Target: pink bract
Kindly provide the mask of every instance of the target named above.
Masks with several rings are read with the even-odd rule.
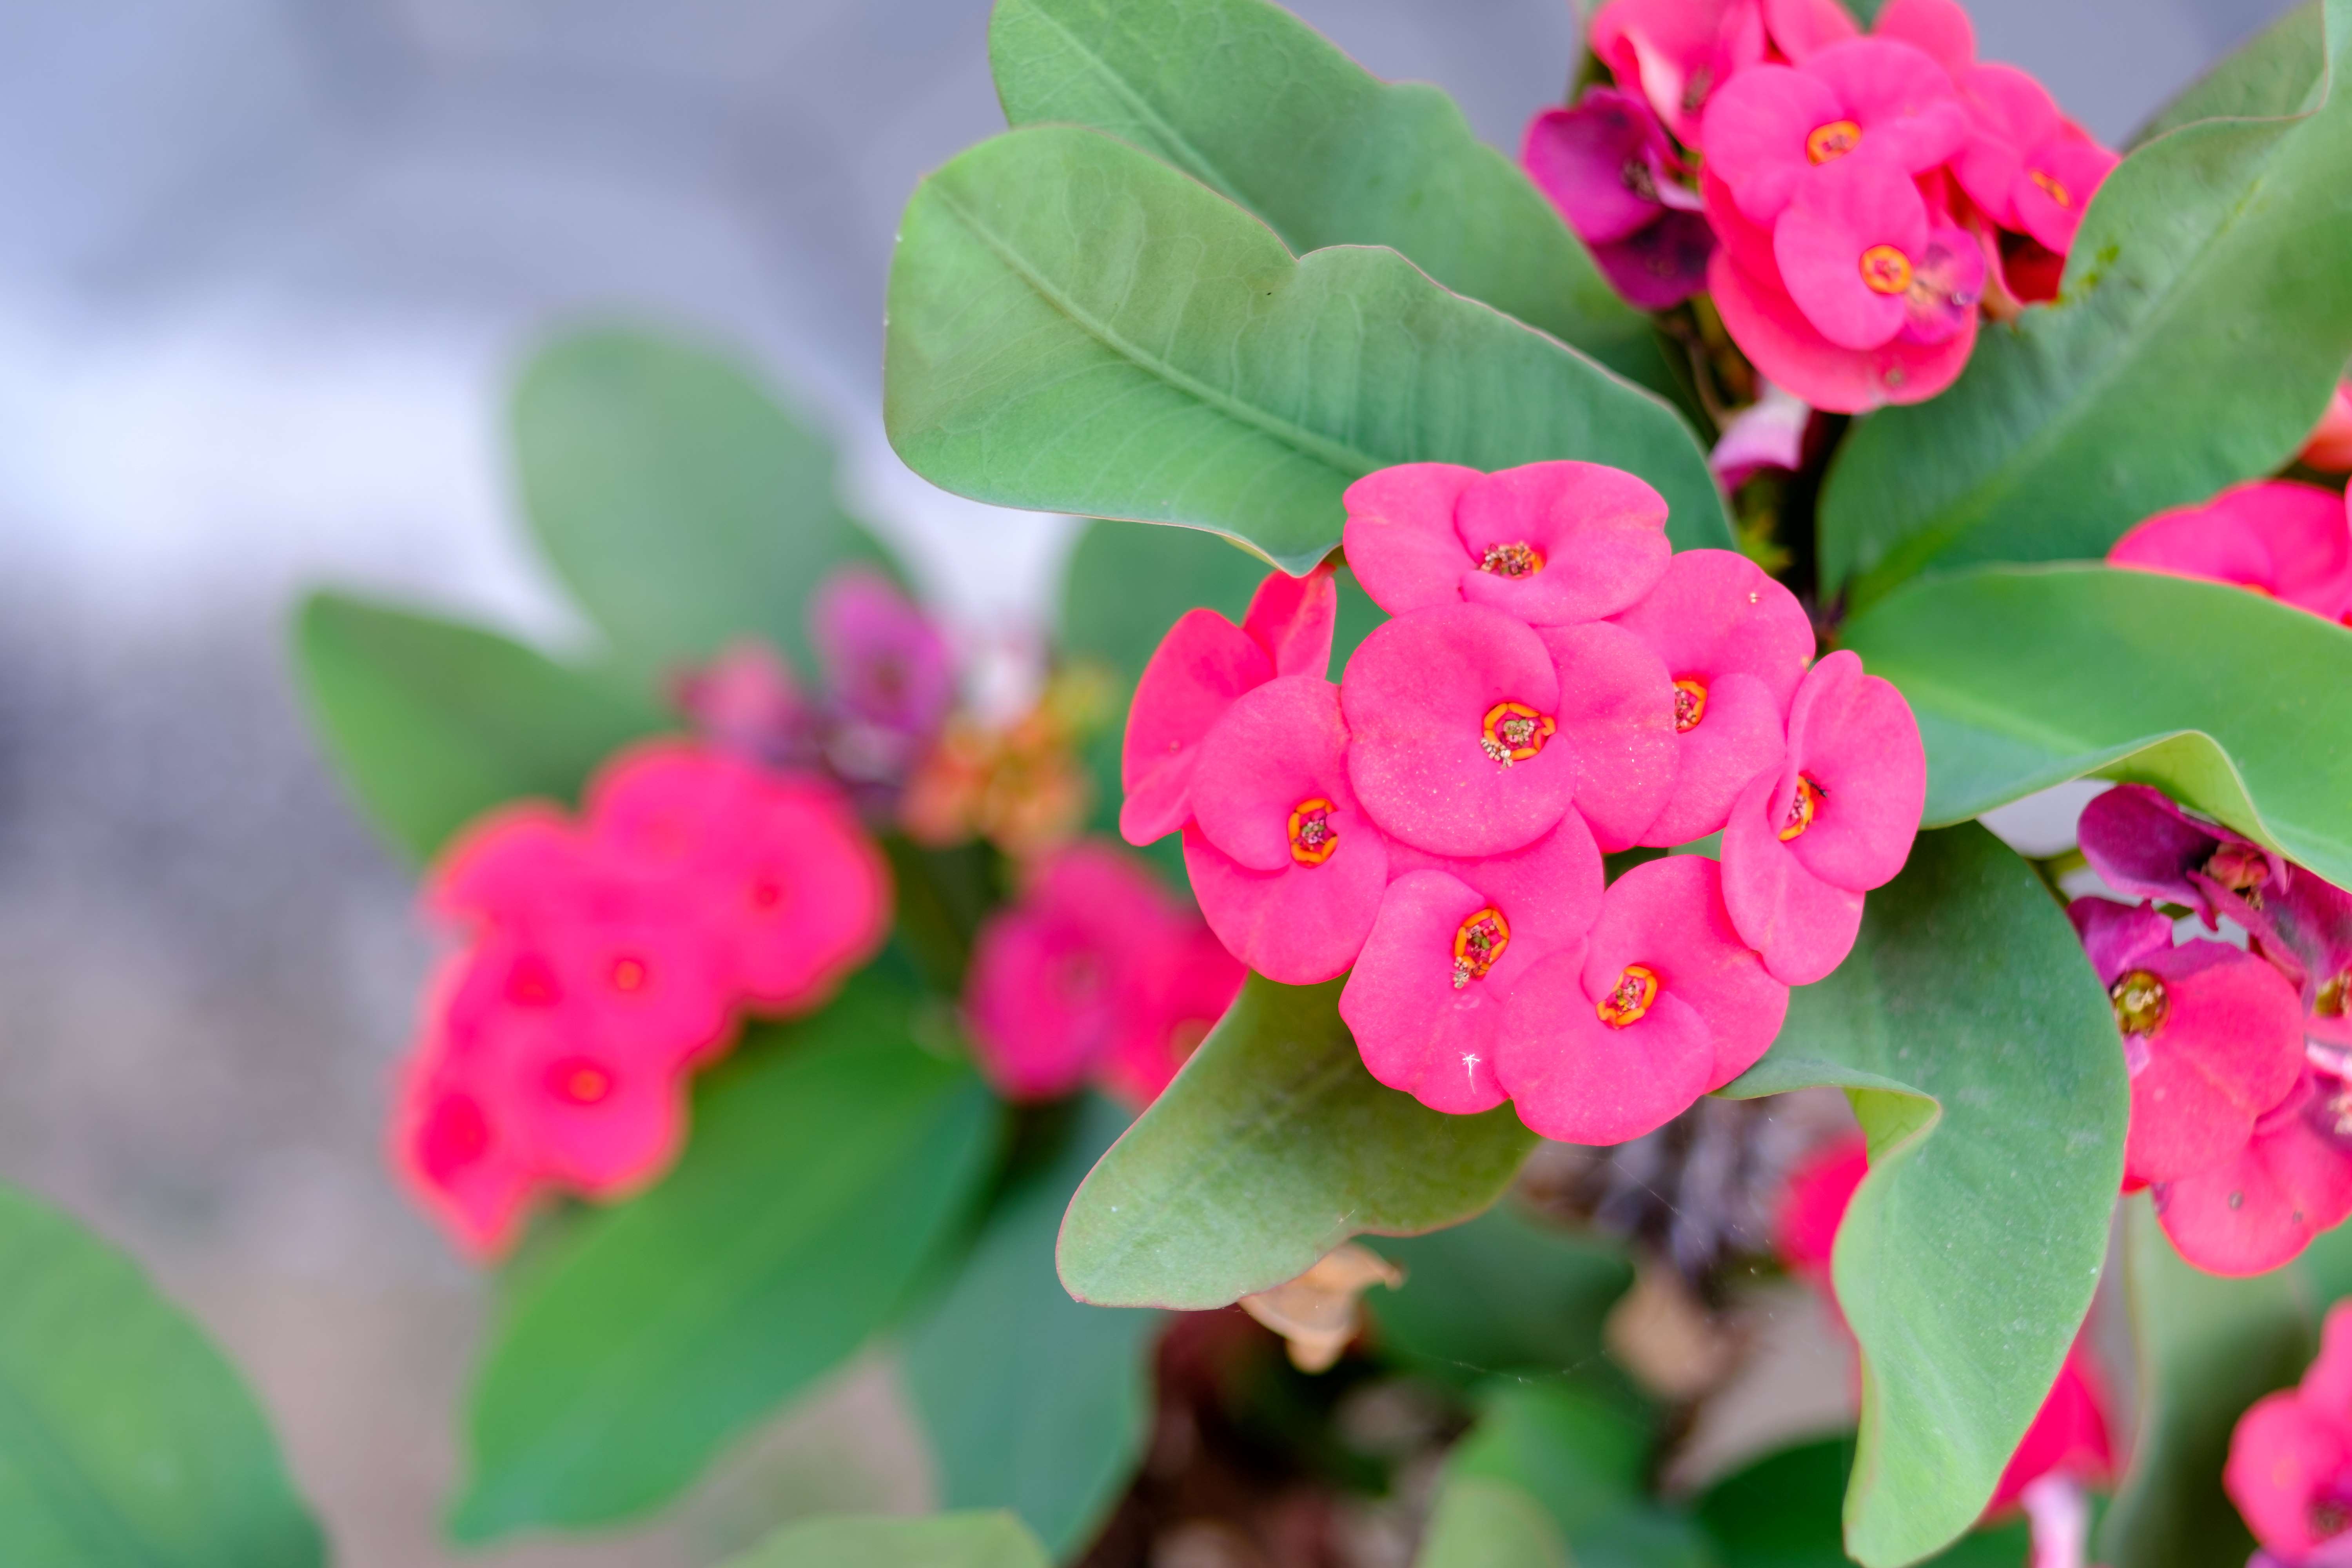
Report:
[[[1807,178],[1774,227],[1774,257],[1783,285],[1812,327],[1839,348],[1859,351],[1876,349],[1898,339],[1932,346],[1973,331],[1987,267],[1979,243],[1951,224],[1935,222],[1914,181],[1885,158],[1867,154],[1838,160]]]
[[[1729,812],[1723,842],[1724,892],[1735,925],[1776,978],[1791,984],[1811,984],[1832,972],[1850,950],[1858,931],[1864,893],[1890,880],[1903,866],[1917,830],[1927,786],[1924,750],[1911,710],[1893,685],[1865,674],[1856,655],[1841,650],[1822,658],[1803,679],[1790,703],[1786,757],[1745,787]]]
[[[1401,844],[1391,847],[1391,880],[1416,871],[1443,871],[1473,889],[1503,915],[1511,935],[1514,970],[1543,955],[1583,942],[1598,914],[1603,891],[1603,868],[1600,852],[1586,825],[1572,812],[1549,833],[1531,845],[1511,853],[1468,859],[1433,856]]]
[[[1534,630],[1501,610],[1454,603],[1401,616],[1372,631],[1350,659],[1341,682],[1341,706],[1349,737],[1348,774],[1359,802],[1389,837],[1436,854],[1468,857],[1509,852],[1548,833],[1571,807],[1579,776],[1573,745],[1556,734],[1561,695],[1554,659]]]
[[[2307,1072],[2287,1097],[2258,1120],[2253,1137],[2238,1157],[2222,1166],[2150,1189],[2160,1224],[2183,1258],[2200,1269],[2227,1277],[2264,1273],[2296,1258],[2315,1236],[2352,1215],[2352,1108],[2341,1081]]]
[[[2307,1038],[2341,1048],[2352,1048],[2352,894],[2298,867],[2287,885],[2266,893],[2262,913],[2266,926],[2258,943],[2263,954],[2298,981],[2305,1015],[2303,1026]]]
[[[772,767],[804,766],[815,756],[822,741],[820,716],[801,691],[789,665],[765,642],[746,638],[730,644],[708,664],[683,673],[672,684],[673,701],[692,721],[698,732],[717,748]]]
[[[1235,699],[1277,675],[1323,675],[1328,668],[1338,600],[1331,569],[1320,566],[1302,579],[1274,572],[1261,583],[1239,628],[1210,608],[1191,609],[1171,626],[1148,662],[1132,700],[1122,749],[1120,835],[1131,844],[1143,846],[1181,827],[1192,814],[1189,791],[1198,744]]]
[[[390,1138],[392,1163],[402,1181],[471,1256],[496,1257],[512,1245],[541,1184],[531,1160],[500,1114],[500,1107],[451,1060],[447,1045],[438,1033],[439,994],[449,989],[452,966],[445,966],[441,978],[427,988],[426,1035],[399,1073]]]
[[[2213,1169],[2235,1158],[2251,1141],[2258,1118],[2294,1089],[2304,1066],[2302,1006],[2294,988],[2268,962],[2225,943],[2200,940],[2173,946],[2168,921],[2150,906],[2137,908],[2084,898],[2069,906],[2069,915],[2084,934],[2102,984],[2110,989],[2131,1079],[2132,1110],[2126,1146],[2126,1180],[2132,1184],[2160,1184]]]
[[[1958,80],[1960,74],[1975,62],[1976,42],[1972,23],[1965,9],[1954,0],[1889,0],[1879,10],[1872,29],[1873,36],[1908,44],[1932,58]]]
[[[529,911],[573,903],[603,870],[587,841],[562,809],[548,802],[522,801],[495,809],[468,824],[444,847],[425,876],[422,901],[429,913],[442,920],[465,922],[514,919]]]
[[[2352,522],[2345,495],[2313,485],[2284,480],[2259,480],[2231,488],[2202,505],[2164,511],[2137,525],[2112,547],[2106,560],[2114,565],[2239,584],[2335,621],[2352,612]]]
[[[1591,246],[1593,260],[1610,284],[1625,300],[1643,311],[1666,310],[1706,289],[1707,267],[1717,247],[1716,237],[1701,213],[1670,208],[1653,223],[1627,238]]]
[[[892,912],[892,886],[887,864],[838,793],[816,779],[774,776],[764,782],[760,803],[737,847],[737,860],[726,874],[703,883],[707,918],[729,954],[733,983],[741,998],[759,1011],[784,1014],[806,1011],[828,998],[848,974],[873,957],[887,936]]]
[[[1598,464],[1555,460],[1486,474],[1451,465],[1414,464],[1381,470],[1350,485],[1343,499],[1349,516],[1342,534],[1349,565],[1373,602],[1394,616],[1466,600],[1493,606],[1537,626],[1599,619],[1635,601],[1664,571],[1672,550],[1664,532],[1667,505],[1654,489],[1631,474]]]
[[[2051,1390],[2006,1466],[1985,1511],[1990,1516],[2014,1507],[2031,1484],[2049,1475],[2063,1475],[2092,1485],[2111,1480],[2116,1473],[2115,1454],[2106,1410],[2108,1403],[2104,1382],[2083,1340],[2077,1336]]]
[[[1858,1132],[1832,1139],[1815,1149],[1790,1169],[1775,1215],[1774,1248],[1783,1266],[1825,1292],[1832,1292],[1831,1271],[1835,1238],[1851,1199],[1869,1171],[1868,1146],[1864,1136]]]
[[[1671,142],[1648,105],[1640,97],[1603,87],[1588,89],[1573,107],[1542,110],[1528,122],[1522,142],[1521,166],[1580,237],[1590,245],[1627,239],[1660,217],[1668,200],[1695,207],[1697,201],[1676,184],[1677,162]]]
[[[1525,952],[1480,920],[1491,909],[1486,894],[1443,871],[1413,871],[1392,881],[1338,1005],[1367,1068],[1380,1081],[1442,1111],[1463,1114],[1489,1110],[1506,1098],[1495,1077],[1496,1037],[1507,983],[1526,963]]]
[[[1349,781],[1348,743],[1337,689],[1317,676],[1279,678],[1238,700],[1201,744],[1194,784],[1196,819],[1184,839],[1187,868],[1208,925],[1235,957],[1272,980],[1289,984],[1318,984],[1348,969],[1371,926],[1390,876],[1386,839],[1359,805]]]
[[[2341,384],[2333,392],[2326,409],[2299,454],[2299,460],[2316,470],[2334,473],[2352,470],[2352,383]]]
[[[1937,169],[1960,147],[1969,124],[1948,73],[1920,49],[1886,38],[1860,38],[1824,47],[1798,66],[1759,65],[1731,79],[1709,100],[1701,139],[1710,174],[1725,183],[1742,214],[1757,224],[1772,224],[1820,172],[1863,153],[1905,177]]]
[[[1668,127],[1685,142],[1697,143],[1701,110],[1719,85],[1765,58],[1767,41],[1763,13],[1758,0],[1612,0],[1591,17],[1590,47],[1622,83],[1636,83]]]
[[[1244,969],[1209,930],[1193,927],[1129,958],[1135,967],[1137,1005],[1095,1067],[1094,1077],[1108,1092],[1138,1111],[1156,1100],[1226,1012],[1247,976]]]
[[[1694,841],[1722,828],[1738,791],[1782,756],[1786,709],[1813,655],[1815,637],[1810,620],[1793,594],[1735,551],[1698,550],[1679,552],[1652,593],[1613,621],[1655,651],[1675,686],[1674,788],[1639,840],[1663,848]]]
[[[2217,916],[2227,915],[2252,931],[2264,929],[2266,921],[2244,897],[2251,892],[2270,899],[2290,885],[2293,875],[2283,858],[2219,824],[2192,816],[2150,785],[2120,784],[2090,800],[2078,818],[2078,840],[2087,863],[2111,889],[2130,898],[2178,903],[2198,910],[2209,930],[2215,929]]]
[[[1803,447],[1811,415],[1811,408],[1792,394],[1766,381],[1760,385],[1757,401],[1732,416],[1709,457],[1709,463],[1726,491],[1735,491],[1754,475],[1768,468],[1793,471],[1802,467]]]
[[[809,604],[808,628],[835,703],[851,719],[905,737],[931,736],[946,719],[954,699],[954,668],[947,643],[928,617],[884,574],[854,566],[833,573],[818,586]]]
[[[1967,140],[1953,160],[1953,174],[1976,205],[2002,228],[2026,233],[2058,255],[2067,253],[2089,202],[2119,160],[2063,116],[2045,89],[2026,72],[2004,64],[1973,65],[1958,78],[1970,126]]]
[[[2343,1561],[2352,1522],[2352,1304],[2338,1302],[2325,1319],[2322,1350],[2297,1387],[2266,1395],[2242,1416],[2232,1435],[2223,1478],[2224,1488],[2265,1551],[2284,1564],[2335,1564]]]
[[[1608,623],[1540,628],[1538,634],[1558,670],[1560,697],[1556,717],[1558,743],[1570,746],[1576,760],[1575,810],[1583,816],[1601,850],[1613,853],[1640,841],[1673,791],[1677,776],[1675,687],[1659,655],[1635,635]]]
[[[668,1168],[683,1144],[685,1132],[684,1077],[676,1064],[631,1048],[608,1024],[583,1010],[506,1010],[490,1021],[468,1049],[481,1057],[480,1077],[504,1104],[503,1114],[538,1170],[592,1197],[614,1198],[642,1188]]]

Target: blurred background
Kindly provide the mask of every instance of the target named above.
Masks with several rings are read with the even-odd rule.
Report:
[[[1017,651],[1068,536],[1062,521],[992,511],[932,492],[892,458],[879,431],[882,293],[898,211],[920,174],[1002,125],[988,78],[982,0],[87,0],[0,9],[0,1176],[58,1200],[141,1258],[254,1377],[347,1568],[439,1564],[436,1516],[457,1464],[453,1418],[485,1291],[394,1191],[379,1159],[383,1089],[427,952],[404,873],[347,811],[300,721],[280,649],[293,595],[327,578],[410,596],[558,643],[577,634],[511,521],[502,426],[517,354],[552,322],[623,311],[732,344],[840,444],[854,502],[900,542],[965,639]],[[467,1559],[503,1564],[688,1564],[777,1507],[919,1509],[927,1488],[885,1371],[868,1365],[740,1457],[663,1528],[587,1544],[541,1544]],[[1983,56],[2022,63],[2111,142],[2284,0],[1972,0]],[[1294,0],[1294,7],[1381,75],[1436,81],[1505,149],[1573,70],[1577,24],[1562,0]]]

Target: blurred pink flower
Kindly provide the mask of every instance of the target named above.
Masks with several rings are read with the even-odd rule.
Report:
[[[2352,470],[2352,383],[2344,383],[2336,387],[2326,409],[2298,456],[2300,460],[2316,470],[2334,473]]]
[[[1804,441],[1812,411],[1801,398],[1767,380],[1760,384],[1757,401],[1731,416],[1708,460],[1724,489],[1732,491],[1765,468],[1794,471],[1801,468]]]
[[[2343,494],[2316,486],[2286,480],[2258,480],[2232,487],[2204,504],[2163,511],[2137,525],[2112,547],[2106,560],[2113,565],[2234,584],[2334,621],[2352,614],[2352,513]]]
[[[1410,464],[1383,469],[1353,483],[1345,494],[1344,545],[1350,567],[1373,602],[1394,616],[1463,601],[1493,606],[1538,627],[1592,620],[1615,613],[1638,599],[1664,571],[1673,550],[1664,531],[1668,508],[1654,488],[1623,470],[1585,462],[1552,461],[1487,473],[1450,464]]]
[[[2297,1387],[2268,1394],[2241,1416],[2233,1432],[2223,1476],[2223,1486],[2263,1549],[2286,1568],[2336,1568],[2352,1560],[2352,1301],[2332,1306],[2325,1321],[2321,1350]]]
[[[1723,890],[1733,922],[1775,977],[1790,984],[1810,984],[1827,975],[1844,959],[1858,933],[1864,893],[1893,879],[1906,860],[1919,824],[1927,787],[1924,746],[1908,704],[1889,682],[1865,674],[1856,655],[1840,650],[1822,658],[1807,673],[1790,701],[1785,757],[1749,783],[1731,806],[1723,839]]]
[[[673,701],[712,745],[770,767],[806,766],[820,752],[821,717],[803,694],[789,665],[765,642],[744,638],[728,646],[708,664],[684,672],[672,682]]]
[[[928,740],[944,722],[955,698],[953,665],[947,643],[927,616],[879,571],[854,567],[838,570],[820,584],[810,602],[808,626],[833,701],[845,718],[914,741]]]
[[[2046,89],[2024,70],[2003,64],[1971,65],[1958,78],[1969,121],[1967,139],[1952,161],[1953,174],[1976,205],[2003,229],[2024,233],[2058,256],[2067,254],[2089,203],[2120,159],[2063,114]]]

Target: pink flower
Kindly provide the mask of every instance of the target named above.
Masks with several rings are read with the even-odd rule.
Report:
[[[1789,1173],[1774,1217],[1774,1250],[1783,1267],[1833,1300],[1831,1271],[1835,1237],[1849,1203],[1869,1170],[1867,1141],[1857,1132],[1828,1141],[1807,1154]]]
[[[2057,255],[2066,254],[2093,196],[2120,160],[2063,115],[2046,89],[2028,73],[2006,64],[1972,65],[1958,79],[1969,119],[1969,133],[1951,163],[1956,179],[1980,210],[2001,228],[2025,233]]]
[[[755,639],[741,639],[728,646],[709,664],[685,672],[673,682],[672,696],[677,707],[711,745],[767,767],[804,767],[816,760],[820,748],[820,716],[803,695],[789,666],[770,646]]]
[[[1933,219],[1914,182],[1885,160],[1873,156],[1842,160],[1806,180],[1774,227],[1774,256],[1784,287],[1811,325],[1838,348],[1869,351],[1900,339],[1932,346],[1974,331],[1985,270],[1984,251],[1963,229]]]
[[[2262,479],[2232,487],[2208,502],[2158,513],[2135,527],[2112,547],[2106,560],[2113,565],[2235,584],[2335,621],[2352,614],[2352,518],[2344,495],[2305,483]]]
[[[2290,869],[2284,859],[2221,826],[2190,815],[2149,785],[2120,784],[2090,800],[2078,818],[2078,840],[2087,863],[2111,889],[2130,898],[2179,903],[2199,911],[2209,930],[2216,929],[2216,917],[2226,914],[2250,930],[2261,931],[2265,923],[2246,896],[2272,897],[2289,884]]]
[[[1667,310],[1703,289],[1714,236],[1697,214],[1699,198],[1682,183],[1680,164],[1664,128],[1641,97],[1594,87],[1572,108],[1545,110],[1531,119],[1523,140],[1522,164],[1529,176],[1588,247],[1613,288],[1643,310]]]
[[[1639,836],[1641,842],[1666,847],[1696,840],[1723,827],[1739,789],[1781,758],[1787,708],[1812,657],[1815,640],[1811,622],[1790,592],[1753,563],[1732,551],[1700,550],[1679,552],[1651,594],[1615,618],[1615,625],[1633,634],[1660,656],[1675,688],[1673,792]]]
[[[1401,616],[1374,629],[1349,660],[1341,681],[1341,707],[1350,740],[1347,753],[1349,781],[1362,807],[1389,837],[1435,854],[1465,857],[1507,853],[1540,838],[1570,810],[1579,778],[1573,747],[1557,739],[1562,692],[1553,658],[1534,630],[1499,609],[1454,603]]]
[[[1872,29],[1873,36],[1908,44],[1932,58],[1958,81],[1962,72],[1974,63],[1976,46],[1973,26],[1965,9],[1954,0],[1889,0],[1879,10]]]
[[[1959,148],[1969,125],[1948,73],[1930,57],[1906,44],[1879,37],[1840,42],[1812,54],[1801,66],[1759,65],[1739,73],[1717,91],[1707,105],[1702,135],[1709,173],[1723,181],[1742,214],[1756,224],[1772,224],[1820,172],[1864,152],[1901,179],[1937,169]]]
[[[1675,789],[1678,764],[1675,729],[1677,694],[1664,661],[1652,647],[1628,630],[1605,623],[1538,628],[1538,636],[1560,679],[1555,743],[1571,749],[1577,764],[1573,807],[1583,816],[1601,850],[1613,853],[1639,842]]]
[[[2322,1349],[2296,1388],[2267,1394],[2242,1415],[2234,1429],[2223,1474],[2224,1488],[2264,1550],[2284,1564],[2336,1565],[2352,1560],[2352,1302],[2332,1306],[2324,1323]]]
[[[1327,674],[1337,610],[1337,591],[1330,568],[1319,567],[1300,580],[1271,573],[1257,589],[1240,628],[1206,607],[1190,610],[1172,626],[1147,664],[1130,706],[1122,754],[1121,837],[1141,847],[1181,827],[1192,816],[1190,785],[1198,746],[1234,700],[1276,676]]]
[[[1207,932],[1166,893],[1146,866],[1107,844],[1085,841],[1044,863],[1014,905],[991,918],[980,933],[966,982],[964,1009],[982,1069],[1000,1092],[1014,1100],[1056,1099],[1098,1075],[1128,1093],[1160,1086],[1225,1008],[1244,977],[1241,964],[1202,943]]]
[[[1906,860],[1925,805],[1926,770],[1923,743],[1908,704],[1889,682],[1866,675],[1857,656],[1840,650],[1819,660],[1801,682],[1790,704],[1785,758],[1750,782],[1732,805],[1723,839],[1723,885],[1733,924],[1775,977],[1791,985],[1823,978],[1843,960],[1858,932],[1864,892],[1892,879]]]
[[[1767,45],[1763,11],[1757,0],[1612,0],[1592,15],[1590,34],[1591,49],[1624,83],[1636,83],[1666,124],[1685,142],[1697,143],[1701,111],[1717,86],[1764,59]]]
[[[909,740],[927,740],[942,725],[955,699],[953,668],[947,644],[932,623],[889,579],[875,570],[852,567],[835,572],[819,585],[811,600],[808,628],[834,700],[847,719]]]
[[[1501,609],[1534,626],[1591,621],[1617,612],[1639,598],[1664,571],[1673,550],[1664,531],[1668,508],[1655,490],[1630,473],[1593,463],[1554,460],[1486,474],[1451,464],[1409,464],[1381,470],[1353,483],[1343,497],[1348,515],[1342,537],[1349,565],[1373,602],[1394,616],[1463,601]]]
[[[2323,416],[2300,453],[2298,460],[2317,470],[2333,473],[2352,470],[2352,382],[2337,385]]]
[[[1731,416],[1708,459],[1724,489],[1734,492],[1751,477],[1768,468],[1794,471],[1801,468],[1804,443],[1812,410],[1795,395],[1765,380],[1755,403]]]
[[[2269,963],[2225,943],[2202,940],[2174,945],[2171,921],[2149,905],[2131,906],[2099,899],[2076,899],[2068,910],[2113,1005],[2131,1080],[2132,1110],[2126,1147],[2126,1181],[2131,1185],[2163,1183],[2216,1168],[2238,1156],[2252,1138],[2258,1118],[2293,1090],[2303,1070],[2302,1008],[2294,988]]]
[[[458,965],[446,963],[427,988],[424,1012],[425,1034],[399,1072],[391,1131],[391,1158],[401,1181],[472,1257],[499,1256],[512,1245],[541,1182],[537,1168],[494,1101],[452,1063],[439,1021]]]
[[[2283,889],[2273,889],[2264,895],[2258,948],[2299,984],[2305,1016],[2303,1026],[2306,1038],[2337,1047],[2352,1047],[2352,895],[2298,866]]]
[[[2263,1112],[2242,1152],[2224,1165],[2150,1189],[2161,1226],[2185,1259],[2204,1271],[2231,1277],[2259,1274],[2282,1266],[2300,1254],[2314,1237],[2352,1215],[2352,1096],[2339,1078],[2308,1069],[2284,1100]]]
[[[1979,321],[1970,305],[1981,283],[1981,256],[1972,264],[1953,247],[1951,226],[1930,214],[1915,188],[1908,198],[1880,176],[1862,176],[1853,191],[1833,190],[1808,211],[1790,253],[1809,273],[1807,288],[1816,305],[1833,310],[1852,291],[1839,273],[1838,249],[1859,244],[1844,262],[1867,294],[1901,299],[1899,325],[1875,346],[1860,350],[1833,340],[1791,293],[1773,233],[1741,216],[1721,181],[1709,173],[1702,180],[1707,216],[1724,244],[1708,267],[1711,295],[1732,339],[1764,375],[1813,407],[1838,413],[1860,413],[1883,405],[1917,403],[1937,395],[1958,378],[1971,352]],[[1891,239],[1859,242],[1858,218],[1885,219]],[[1872,281],[1862,280],[1864,257],[1873,262]]]
[[[527,910],[575,900],[600,874],[595,856],[567,814],[551,802],[523,800],[499,807],[475,819],[447,842],[425,874],[421,902],[435,919],[463,924],[515,919]]]
[[[1210,926],[1229,952],[1249,967],[1284,984],[1307,984],[1330,979],[1349,968],[1370,929],[1389,879],[1390,857],[1385,838],[1360,809],[1349,782],[1346,733],[1337,688],[1318,676],[1281,677],[1240,697],[1201,743],[1192,790],[1196,821],[1185,831],[1184,852],[1192,888]]]
[[[1524,1122],[1546,1138],[1606,1145],[1624,1142],[1657,1128],[1752,1065],[1769,1048],[1784,1017],[1788,994],[1736,933],[1722,903],[1720,868],[1702,856],[1676,856],[1634,867],[1608,889],[1588,942],[1542,956],[1511,984],[1497,1044],[1496,1072]]]

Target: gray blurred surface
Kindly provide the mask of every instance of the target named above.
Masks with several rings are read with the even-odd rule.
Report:
[[[654,314],[743,346],[845,444],[853,481],[977,644],[1013,636],[1057,552],[1061,525],[938,499],[888,459],[877,423],[881,289],[898,209],[919,173],[997,127],[980,0],[103,0],[0,13],[0,1173],[60,1200],[142,1256],[254,1374],[348,1565],[391,1568],[444,1561],[432,1532],[456,1465],[452,1420],[481,1304],[478,1287],[393,1193],[377,1159],[383,1090],[425,952],[404,875],[346,814],[293,710],[279,644],[289,595],[326,577],[432,599],[555,638],[575,630],[511,526],[499,443],[502,385],[517,349],[553,320],[614,307]],[[924,1487],[885,1373],[869,1365],[812,1416],[759,1444],[676,1525],[601,1546],[534,1548],[497,1562],[698,1563],[772,1513],[820,1506],[919,1506]],[[2034,68],[2094,130],[2112,138],[2278,6],[2270,0],[1987,0],[1977,6],[1984,53]],[[1382,74],[1439,81],[1501,145],[1568,78],[1574,27],[1557,0],[1316,0],[1298,8]]]

